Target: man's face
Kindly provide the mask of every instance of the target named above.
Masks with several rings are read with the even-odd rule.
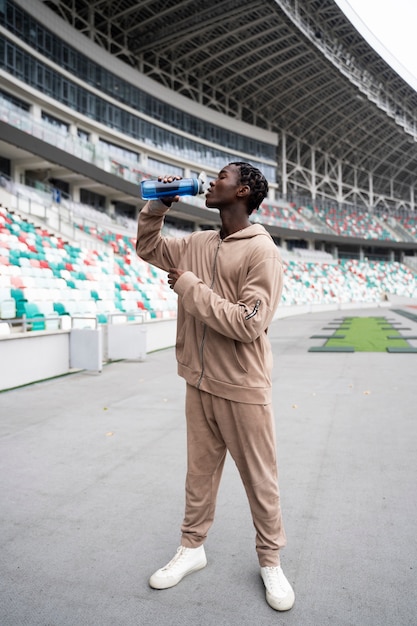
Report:
[[[206,206],[209,208],[219,208],[230,206],[236,202],[236,194],[240,186],[239,168],[234,165],[227,165],[219,172],[218,176],[215,180],[210,182],[209,188],[206,194]]]

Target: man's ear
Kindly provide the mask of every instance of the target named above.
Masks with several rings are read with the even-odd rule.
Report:
[[[237,192],[237,196],[240,197],[245,197],[249,195],[250,193],[250,189],[249,185],[244,185],[240,186]]]

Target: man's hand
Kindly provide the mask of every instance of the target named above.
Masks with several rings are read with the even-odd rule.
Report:
[[[184,270],[182,270],[175,268],[170,268],[168,274],[168,283],[171,289],[173,289],[176,283],[179,278],[184,272]]]
[[[178,202],[180,198],[179,194],[174,196],[168,196],[161,198],[161,201],[168,207],[170,207],[173,202]],[[158,177],[158,181],[162,182],[167,183],[171,182],[175,180],[181,180],[181,176],[166,175],[164,176],[160,176]]]

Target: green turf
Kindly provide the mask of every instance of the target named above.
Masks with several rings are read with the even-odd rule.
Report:
[[[400,332],[393,326],[386,322],[383,328],[381,325],[381,318],[369,317],[357,317],[348,319],[350,323],[348,328],[343,327],[344,339],[331,338],[325,344],[326,347],[349,346],[354,346],[355,351],[370,352],[386,352],[388,348],[405,348],[409,347],[408,342],[402,338]]]

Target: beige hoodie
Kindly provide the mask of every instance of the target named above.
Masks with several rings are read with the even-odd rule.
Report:
[[[199,231],[183,238],[163,238],[160,233],[167,207],[157,199],[147,203],[139,215],[137,242],[137,253],[141,258],[166,271],[172,268],[186,270],[176,282],[174,290],[178,295],[178,308],[176,353],[179,374],[191,385],[217,396],[239,402],[254,404],[267,404],[271,402],[271,384],[272,354],[267,331],[279,301],[282,289],[283,273],[280,255],[272,239],[262,225],[254,224],[221,240],[218,231]]]

